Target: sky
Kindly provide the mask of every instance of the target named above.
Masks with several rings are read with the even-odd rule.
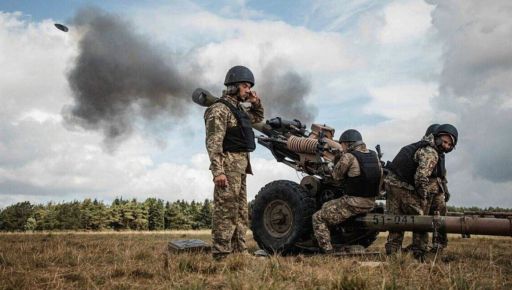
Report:
[[[512,121],[512,6],[510,1],[417,0],[375,1],[254,1],[234,0],[212,1],[19,1],[0,1],[0,201],[0,208],[21,201],[39,203],[68,201],[95,198],[109,203],[116,197],[143,199],[154,196],[168,201],[212,199],[213,185],[204,144],[204,109],[190,102],[191,90],[200,86],[219,96],[226,71],[234,65],[247,65],[255,74],[257,90],[266,106],[265,118],[280,116],[328,125],[336,129],[335,139],[347,128],[359,129],[369,147],[381,144],[385,160],[391,160],[402,146],[419,140],[430,123],[453,123],[459,130],[459,142],[456,149],[447,155],[448,182],[451,194],[450,206],[512,207],[512,131],[509,125]],[[253,175],[248,177],[248,196],[251,200],[265,184],[277,179],[300,181],[303,175],[276,161],[264,147],[258,147],[252,155]],[[64,23],[70,28],[68,33],[55,29],[54,23]]]

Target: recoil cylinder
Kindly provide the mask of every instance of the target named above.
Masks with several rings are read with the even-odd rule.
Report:
[[[318,140],[309,138],[306,138],[294,136],[290,136],[287,140],[287,148],[292,151],[298,153],[309,153],[313,154],[316,153],[317,148],[318,144]]]

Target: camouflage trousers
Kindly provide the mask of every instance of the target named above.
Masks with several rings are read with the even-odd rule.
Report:
[[[319,245],[324,252],[332,251],[331,237],[330,234],[329,227],[340,223],[355,215],[369,212],[374,206],[375,202],[375,198],[369,198],[349,196],[342,196],[341,198],[335,199],[324,203],[321,209],[314,214],[312,218],[313,227],[315,236]]]
[[[387,197],[386,205],[388,214],[403,215],[424,215],[427,207],[427,201],[419,196],[413,191],[386,183],[385,186]],[[386,253],[389,255],[401,251],[404,235],[404,231],[389,231],[387,241],[385,245]],[[428,237],[428,232],[413,232],[412,250],[415,255],[422,256],[427,251]]]
[[[212,255],[219,257],[224,256],[232,252],[246,252],[246,245],[245,236],[248,224],[248,209],[246,187],[246,174],[231,172],[226,172],[228,186],[224,188],[215,186],[214,191],[214,204],[212,220]]]
[[[442,191],[433,194],[430,196],[429,205],[429,215],[434,215],[437,210],[440,216],[446,216],[447,210],[444,193]],[[437,237],[433,236],[432,241],[433,247],[437,247],[446,248],[448,241],[447,234],[444,230],[438,233]]]

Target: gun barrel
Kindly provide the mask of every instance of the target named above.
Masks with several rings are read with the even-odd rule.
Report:
[[[367,215],[355,218],[355,222],[369,228],[381,231],[418,231],[431,232],[436,230],[444,231],[448,233],[458,233],[466,235],[472,234],[479,235],[504,236],[512,236],[512,219],[508,218],[485,218],[474,216],[464,216],[460,217],[446,216],[424,216],[402,215],[378,214],[367,214]]]

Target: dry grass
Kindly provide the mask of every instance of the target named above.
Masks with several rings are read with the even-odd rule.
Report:
[[[512,239],[476,237],[467,240],[451,235],[449,250],[445,253],[454,260],[445,263],[438,257],[430,257],[427,263],[418,263],[407,255],[390,259],[362,257],[347,258],[320,256],[306,256],[259,258],[250,256],[234,255],[221,262],[216,262],[207,254],[172,254],[167,252],[168,240],[182,238],[198,238],[209,241],[209,232],[182,232],[150,233],[140,234],[135,232],[119,233],[8,234],[0,235],[0,289],[72,289],[76,288],[129,289],[133,288],[154,289],[512,289]],[[373,249],[382,251],[385,235],[376,242]],[[257,247],[251,238],[248,246],[254,251]]]

